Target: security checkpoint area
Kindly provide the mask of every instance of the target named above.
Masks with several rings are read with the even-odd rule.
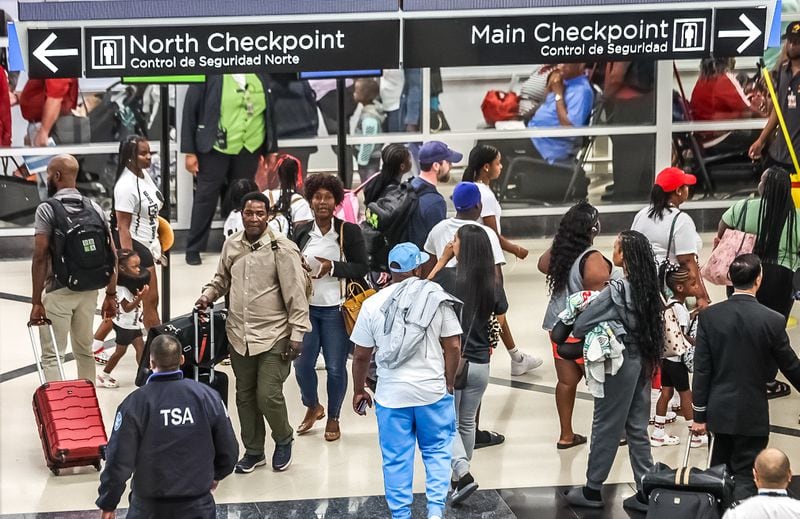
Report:
[[[694,220],[701,261],[711,256],[723,214],[740,201],[757,198],[763,168],[748,152],[768,122],[779,92],[776,71],[787,58],[783,36],[800,16],[800,2],[793,0],[651,0],[643,3],[626,0],[415,0],[331,1],[7,0],[0,2],[7,23],[0,45],[10,93],[9,144],[0,146],[0,454],[0,518],[97,518],[100,474],[92,465],[61,468],[57,476],[44,457],[30,395],[42,384],[28,344],[38,208],[48,197],[48,162],[65,153],[77,159],[76,188],[110,218],[119,200],[122,143],[138,137],[149,145],[148,182],[161,197],[151,216],[169,229],[170,247],[162,242],[150,268],[157,279],[159,323],[190,317],[205,286],[218,273],[234,177],[221,182],[212,195],[206,234],[198,239],[196,202],[202,189],[203,156],[194,142],[204,130],[202,116],[186,116],[214,79],[257,78],[265,88],[239,83],[242,113],[265,112],[264,141],[252,153],[252,180],[274,205],[281,194],[278,164],[265,151],[271,138],[279,158],[287,153],[299,163],[301,186],[317,175],[336,176],[364,219],[366,185],[377,171],[366,163],[394,144],[409,150],[411,160],[403,178],[420,177],[423,142],[440,141],[463,157],[436,187],[446,203],[447,218],[457,218],[457,186],[469,176],[470,150],[485,145],[498,150],[500,172],[489,188],[503,216],[501,239],[526,250],[522,257],[506,247],[502,278],[517,347],[544,363],[517,375],[501,347],[494,350],[476,428],[503,437],[472,454],[470,471],[480,486],[464,503],[448,503],[441,517],[429,514],[423,456],[415,454],[411,518],[650,518],[622,504],[638,492],[624,437],[602,488],[603,508],[582,508],[566,501],[566,490],[586,483],[591,444],[565,449],[555,444],[563,424],[554,404],[562,380],[551,357],[556,349],[541,324],[551,297],[548,280],[536,261],[548,254],[565,214],[581,200],[597,208],[594,247],[611,261],[618,233],[631,228],[635,215],[648,205],[657,173],[672,166],[697,178],[680,209]],[[231,474],[213,485],[216,518],[392,518],[384,484],[385,473],[375,406],[361,416],[351,410],[354,359],[346,360],[347,387],[340,418],[341,438],[334,442],[320,425],[293,437],[291,468]],[[28,82],[76,78],[76,104],[69,112],[76,138],[36,141],[43,122],[27,120],[17,100]],[[769,401],[769,446],[784,452],[800,475],[800,397],[796,391]],[[107,438],[120,428],[118,408],[136,389],[142,373],[129,352],[113,371],[117,387],[97,387],[97,402]],[[686,451],[689,466],[706,469],[707,448],[691,448],[681,414],[667,431],[681,438],[680,446],[651,449],[653,461],[680,468]],[[245,454],[235,372],[229,362],[210,366],[226,380],[224,414],[230,418],[240,455]],[[746,110],[703,110],[708,77],[730,77],[724,93],[748,100]],[[583,379],[578,384],[571,419],[576,435],[592,433],[594,399]],[[282,387],[290,424],[296,431],[304,421],[306,398],[294,368]],[[580,120],[559,113],[558,103],[585,80]],[[200,420],[177,405],[161,411],[164,427],[182,427]],[[113,350],[115,335],[98,339],[104,295],[98,291],[93,340]],[[69,346],[64,361],[65,379],[76,379],[78,357]],[[113,517],[128,517],[132,494],[130,480]],[[556,101],[548,79],[555,69],[564,77],[565,91]],[[705,284],[713,304],[727,299],[725,286]],[[321,355],[315,371],[320,387],[332,387]],[[635,64],[622,85],[613,82],[618,63]],[[374,105],[363,101],[364,84],[381,86]],[[370,134],[363,126],[376,106],[380,129]],[[227,129],[219,127],[213,145],[233,144]],[[786,327],[791,344],[800,339],[794,316]],[[800,168],[790,168],[793,196],[800,185]],[[800,498],[800,479],[793,477],[787,495]],[[198,445],[191,457],[214,459]],[[173,478],[191,480],[193,474],[171,474]],[[265,108],[250,96],[264,94]],[[347,245],[336,245],[343,262]]]

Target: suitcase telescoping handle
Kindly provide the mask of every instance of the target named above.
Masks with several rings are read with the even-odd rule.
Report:
[[[688,468],[690,451],[691,451],[691,442],[693,435],[690,429],[689,434],[687,439],[685,452],[683,461],[682,468]],[[710,437],[709,442],[708,452],[706,465],[706,469],[711,468],[711,461],[714,448],[715,436],[708,431],[708,436]]]
[[[40,337],[37,344],[36,334],[33,328],[39,328],[42,326],[46,326],[50,335],[51,343],[55,352],[57,362],[58,370],[61,380],[66,380],[60,353],[58,349],[52,323],[48,318],[40,321],[29,321],[27,324],[30,340],[38,375],[42,385],[47,382],[44,373],[42,363],[43,349]]]
[[[209,384],[214,382],[214,371],[213,360],[215,355],[214,310],[213,303],[206,308],[205,313],[210,322],[209,335],[209,358],[212,359],[212,364],[209,376]],[[194,371],[194,379],[199,382],[200,347],[199,340],[200,336],[199,332],[200,326],[199,327],[200,315],[204,311],[196,307],[193,311],[194,325],[194,335],[196,343],[194,349],[195,362]]]

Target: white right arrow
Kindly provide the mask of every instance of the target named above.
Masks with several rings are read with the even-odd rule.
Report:
[[[738,37],[742,37],[746,38],[743,42],[737,49],[737,53],[741,53],[745,49],[751,45],[763,32],[744,14],[741,14],[738,19],[748,28],[743,30],[731,30],[719,31],[718,35],[722,38]]]
[[[49,49],[50,46],[57,38],[56,34],[51,32],[47,38],[33,51],[33,55],[48,68],[54,73],[58,71],[58,67],[49,59],[50,57],[71,56],[78,56],[78,48],[60,49]]]

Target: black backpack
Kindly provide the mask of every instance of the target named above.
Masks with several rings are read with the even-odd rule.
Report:
[[[365,219],[361,224],[369,259],[370,268],[376,271],[387,269],[388,253],[394,245],[407,240],[410,220],[418,205],[418,194],[412,185],[410,180],[398,185],[390,186],[386,192],[378,199],[370,203],[365,210]]]
[[[70,214],[66,209],[63,202],[52,198],[45,201],[52,209],[54,214],[54,234],[51,244],[52,268],[54,276],[58,282],[73,291],[87,291],[100,289],[108,285],[115,267],[115,259],[105,221],[86,197],[81,197],[80,208],[77,212]]]

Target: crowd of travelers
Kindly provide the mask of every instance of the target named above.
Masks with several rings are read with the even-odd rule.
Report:
[[[410,518],[415,450],[420,449],[425,467],[428,518],[442,519],[446,503],[463,504],[479,488],[470,463],[475,449],[503,444],[504,435],[481,426],[479,418],[495,347],[502,341],[509,356],[511,375],[520,376],[542,366],[543,360],[521,350],[510,330],[504,278],[505,252],[525,261],[529,251],[502,234],[502,209],[491,186],[503,170],[501,150],[481,143],[468,154],[466,168],[451,197],[456,214],[448,219],[446,201],[440,190],[464,156],[441,141],[427,141],[414,153],[403,145],[359,149],[357,158],[363,186],[364,221],[341,210],[354,196],[335,175],[309,173],[300,159],[276,152],[266,77],[233,74],[193,88],[185,106],[195,124],[186,126],[187,166],[199,178],[186,253],[187,264],[199,264],[221,187],[227,186],[225,239],[213,277],[202,287],[195,305],[201,312],[226,299],[226,327],[243,456],[220,397],[212,388],[182,378],[182,344],[166,335],[144,348],[145,331],[159,326],[157,264],[164,264],[159,215],[164,198],[147,173],[151,160],[148,140],[134,136],[121,143],[111,220],[76,189],[78,162],[68,154],[55,157],[47,168],[48,199],[36,212],[31,323],[52,322],[56,345],[41,331],[47,380],[57,379],[54,367],[70,336],[79,376],[107,389],[121,385],[110,374],[132,343],[139,361],[148,349],[153,375],[121,403],[114,421],[97,504],[105,518],[113,518],[129,477],[134,479],[131,508],[146,517],[178,517],[191,507],[197,517],[214,517],[212,490],[231,472],[247,474],[266,463],[267,431],[274,443],[270,466],[279,473],[291,467],[293,441],[325,418],[324,440],[335,443],[344,433],[338,423],[352,383],[351,408],[360,416],[375,406],[387,502],[393,518]],[[735,480],[734,497],[744,503],[728,514],[769,507],[756,499],[786,490],[788,458],[769,448],[769,399],[789,394],[789,384],[775,380],[778,370],[800,390],[800,364],[785,329],[793,301],[793,277],[800,264],[800,227],[787,165],[776,158],[764,169],[756,198],[736,202],[721,216],[715,251],[736,236],[752,237],[750,250],[740,248],[723,262],[729,299],[714,304],[705,285],[707,261],[692,215],[680,209],[698,179],[673,166],[657,173],[648,204],[616,238],[611,252],[593,246],[601,230],[601,214],[585,200],[566,211],[550,246],[538,260],[550,298],[542,324],[551,341],[557,380],[554,398],[561,428],[554,446],[561,451],[590,443],[585,485],[571,489],[563,497],[575,507],[603,508],[603,487],[621,445],[627,445],[637,492],[624,501],[626,509],[648,510],[641,480],[654,468],[652,449],[682,442],[664,427],[682,415],[692,448],[715,442],[711,463],[725,464]],[[362,80],[354,85],[354,99],[368,107],[358,130],[371,136],[383,122],[376,105],[378,85]],[[566,120],[564,85],[577,84],[583,69],[561,67],[541,106],[554,105],[554,117]],[[594,400],[592,428],[585,436],[572,428],[577,387],[583,378]],[[796,81],[800,64],[800,22],[788,43],[787,81]],[[272,186],[259,185],[253,172],[265,153],[277,178]],[[293,366],[302,402],[287,403],[283,390]],[[105,289],[100,329],[92,331],[98,289]],[[289,421],[288,405],[304,405],[305,417],[295,428]],[[324,359],[326,397],[322,398],[316,361]],[[617,110],[641,101],[617,91]],[[101,346],[113,329],[117,348],[110,356]],[[216,454],[212,458],[186,461],[199,448]],[[749,151],[755,157],[765,146],[761,136]],[[798,513],[794,500],[779,504]],[[81,224],[65,230],[63,220]],[[416,164],[420,174],[406,179]],[[106,367],[96,375],[95,361]]]

